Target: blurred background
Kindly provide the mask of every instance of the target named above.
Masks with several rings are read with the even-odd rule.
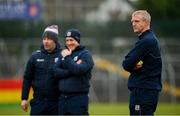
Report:
[[[81,42],[92,52],[95,63],[95,66],[93,70],[90,92],[90,104],[113,104],[124,103],[127,111],[125,115],[128,111],[128,104],[129,94],[127,86],[128,73],[123,70],[121,66],[122,61],[125,55],[132,47],[137,38],[132,29],[130,20],[132,11],[139,9],[146,9],[151,14],[152,18],[151,28],[152,28],[160,40],[163,63],[163,73],[162,77],[163,85],[163,89],[160,96],[160,105],[164,103],[171,104],[178,104],[176,108],[172,108],[176,111],[180,110],[180,106],[178,103],[180,102],[180,24],[180,0],[157,0],[159,1],[151,0],[0,0],[0,105],[0,114],[8,114],[8,106],[19,107],[15,110],[20,110],[19,105],[21,101],[21,92],[22,78],[26,63],[32,52],[38,49],[41,44],[41,37],[45,27],[54,24],[58,24],[60,32],[59,39],[63,47],[64,43],[64,35],[66,30],[70,28],[78,28],[82,35]],[[91,108],[91,112],[95,111]],[[19,104],[17,105],[11,105],[13,104]],[[179,114],[175,112],[174,114]]]

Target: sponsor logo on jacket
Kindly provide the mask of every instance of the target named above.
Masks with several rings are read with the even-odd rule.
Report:
[[[44,62],[46,60],[42,59],[38,59],[35,61],[40,62]]]

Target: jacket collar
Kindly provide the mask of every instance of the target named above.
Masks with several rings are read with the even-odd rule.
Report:
[[[139,39],[141,39],[147,34],[153,31],[149,29],[147,30],[137,37],[139,37]]]

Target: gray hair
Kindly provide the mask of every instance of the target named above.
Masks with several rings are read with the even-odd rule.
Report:
[[[139,15],[143,16],[142,17],[142,20],[145,21],[147,21],[150,25],[151,19],[151,15],[145,10],[138,10],[134,12],[133,12],[132,16]]]

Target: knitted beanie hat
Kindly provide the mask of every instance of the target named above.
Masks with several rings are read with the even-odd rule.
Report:
[[[46,37],[50,39],[54,40],[55,44],[58,40],[58,34],[59,34],[58,30],[58,26],[56,25],[53,25],[46,27],[43,33],[42,38]]]
[[[67,31],[65,37],[73,37],[79,44],[80,42],[80,35],[81,37],[80,32],[78,29],[70,29],[68,30]]]

